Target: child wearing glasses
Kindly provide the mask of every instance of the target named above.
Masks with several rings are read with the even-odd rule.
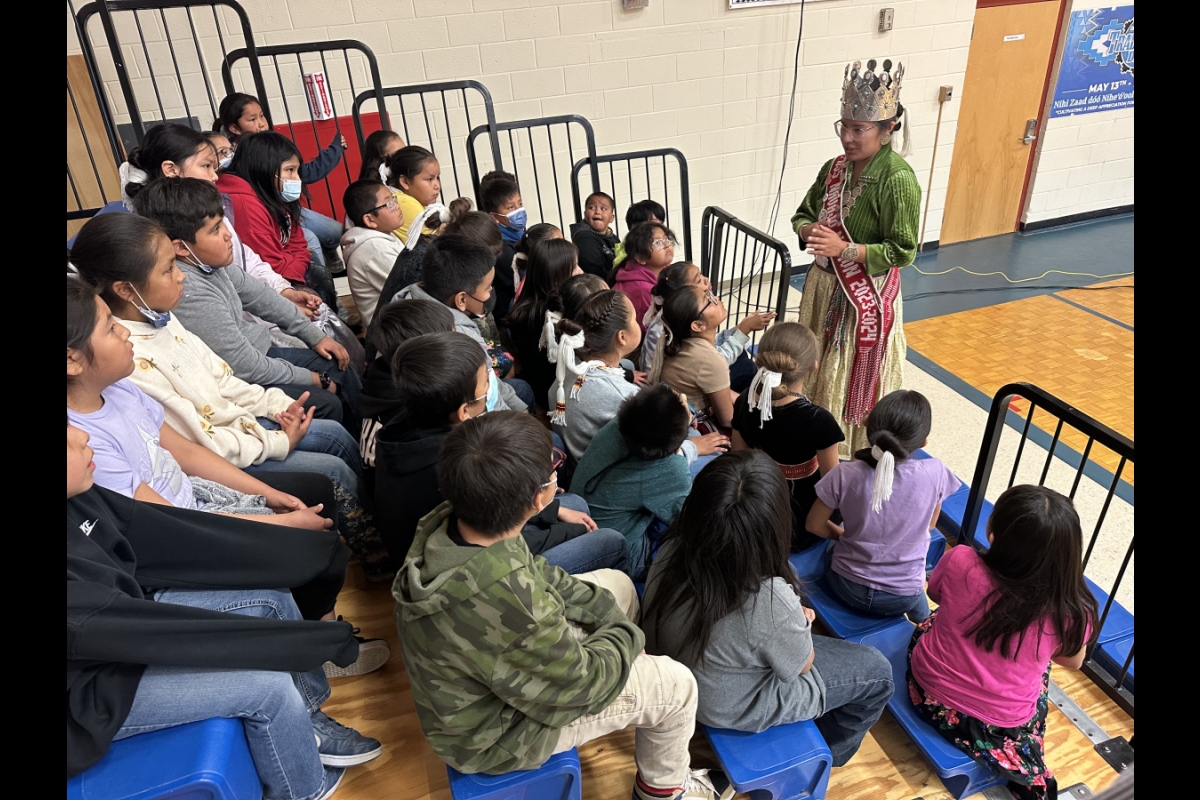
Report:
[[[657,283],[661,272],[674,262],[674,247],[677,242],[675,234],[666,226],[656,222],[647,222],[632,228],[627,234],[624,241],[625,261],[615,269],[609,281],[613,289],[624,292],[633,304],[636,319],[644,336],[646,330],[645,314],[653,305],[652,291]]]
[[[402,561],[408,552],[421,519],[443,501],[437,473],[438,453],[449,434],[465,421],[486,414],[490,367],[485,353],[471,338],[456,332],[439,332],[413,337],[399,346],[391,362],[400,413],[376,435],[375,448],[377,513],[382,537],[389,551]],[[560,495],[527,522],[524,530],[529,550],[569,572],[606,567],[625,568],[625,537],[613,530],[598,530],[579,497]],[[546,465],[555,471],[563,456]]]
[[[629,577],[603,568],[573,577],[531,554],[521,533],[525,520],[553,501],[557,477],[550,471],[551,435],[532,416],[502,412],[463,423],[445,438],[437,464],[437,477],[447,501],[425,516],[392,591],[397,603],[396,620],[418,719],[436,755],[461,772],[494,774],[538,768],[554,753],[565,752],[613,731],[637,728],[637,772],[632,794],[633,800],[715,800],[734,794],[724,774],[691,769],[687,745],[695,730],[696,682],[688,670],[670,658],[640,655],[645,639],[637,625],[638,599]]]
[[[651,374],[650,381],[661,380],[685,395],[693,408],[706,414],[720,429],[728,430],[732,427],[735,395],[730,388],[730,372],[728,360],[718,351],[715,341],[718,326],[727,318],[727,312],[720,298],[701,286],[686,286],[671,294],[664,302],[662,314],[665,330],[658,347],[662,350],[661,374]]]
[[[404,223],[404,216],[391,190],[381,182],[374,180],[361,180],[350,184],[343,196],[343,204],[347,218],[352,226],[341,236],[341,246],[351,293],[364,326],[370,326],[384,285],[404,246],[394,234]]]

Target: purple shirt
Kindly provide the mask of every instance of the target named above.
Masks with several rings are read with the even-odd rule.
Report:
[[[163,407],[143,392],[128,379],[123,379],[102,391],[104,405],[98,410],[87,415],[68,410],[69,422],[90,434],[89,446],[94,450],[95,483],[109,490],[131,497],[143,482],[177,508],[196,509],[196,504],[191,483],[173,456],[160,445],[159,437],[164,418]]]
[[[830,507],[841,511],[845,532],[834,548],[831,567],[839,576],[868,587],[901,596],[913,596],[925,590],[925,559],[930,540],[929,530],[935,508],[962,484],[940,460],[933,458],[922,460],[908,458],[896,463],[892,494],[878,513],[871,511],[870,504],[874,480],[874,469],[865,462],[856,460],[839,464],[816,485],[816,496]]]

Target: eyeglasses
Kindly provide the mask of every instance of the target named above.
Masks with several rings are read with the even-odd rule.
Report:
[[[700,310],[698,316],[702,316],[707,309],[715,303],[720,304],[720,299],[710,291],[706,291],[707,302]]]
[[[835,132],[840,139],[845,132],[853,140],[862,140],[868,132],[877,126],[873,125],[863,126],[846,126],[841,119],[834,122],[834,128]]]
[[[552,473],[549,481],[540,485],[540,488],[544,489],[556,484],[558,479],[557,472],[558,468],[566,461],[566,454],[561,450],[556,447],[552,449]]]
[[[394,195],[385,203],[372,208],[370,213],[375,213],[382,209],[387,209],[394,212],[394,211],[398,210],[398,202]]]
[[[663,238],[655,239],[651,242],[651,247],[656,250],[664,250],[677,243],[673,239]]]
[[[234,153],[234,149],[231,147],[223,147],[215,150],[219,159],[223,159],[232,156]]]

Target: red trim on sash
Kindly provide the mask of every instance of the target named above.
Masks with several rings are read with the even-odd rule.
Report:
[[[813,458],[806,462],[796,465],[791,465],[777,464],[785,479],[790,481],[806,479],[819,472],[819,464],[818,459],[815,455]]]
[[[860,426],[874,405],[887,339],[895,319],[894,303],[899,293],[900,285],[899,270],[893,267],[889,270],[881,293],[863,265],[843,259],[839,256],[829,259],[844,295],[856,312],[856,349],[843,416],[846,421]],[[824,204],[825,224],[847,242],[854,242],[845,227],[842,215],[842,199],[846,178],[846,156],[842,155],[834,160],[827,178]]]

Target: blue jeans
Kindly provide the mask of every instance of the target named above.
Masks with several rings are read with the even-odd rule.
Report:
[[[854,755],[867,731],[877,722],[894,690],[891,665],[885,657],[875,648],[825,636],[813,635],[814,658],[813,666],[819,673],[825,686],[825,700],[822,714],[814,721],[831,751],[834,767],[843,766]]]
[[[359,375],[351,368],[341,370],[336,360],[325,358],[311,349],[303,348],[286,348],[273,346],[267,350],[267,356],[282,359],[290,363],[317,373],[325,372],[337,386],[336,395],[332,395],[319,387],[291,385],[278,386],[290,396],[298,397],[297,392],[309,391],[313,401],[320,397],[334,397],[341,406],[341,422],[348,432],[357,439],[361,432],[362,421],[359,409],[358,400],[362,385]],[[329,418],[318,410],[317,415]]]
[[[721,455],[720,453],[708,454],[710,455],[698,456],[689,466],[690,475],[694,478],[706,466]],[[699,438],[700,434],[696,429],[691,428],[688,434],[689,438]]]
[[[325,770],[321,763],[310,717],[331,694],[321,667],[304,673],[169,666],[148,666],[141,679],[130,712],[114,740],[214,717],[241,719],[255,766],[264,787],[264,797],[270,800],[314,800],[324,788]],[[277,590],[193,591],[169,589],[158,592],[154,599],[159,602],[264,618],[300,620],[300,613],[288,592]]]
[[[624,536],[617,530],[600,528],[553,547],[540,554],[550,565],[559,567],[570,574],[577,574],[607,568],[625,571],[627,562],[627,544]],[[582,497],[570,493],[557,496],[561,507],[589,514],[589,507]]]
[[[834,548],[829,548],[826,554],[826,567],[825,578],[836,598],[849,607],[859,611],[880,616],[891,616],[906,615],[913,623],[919,623],[925,620],[930,613],[927,597],[923,591],[917,595],[911,596],[895,595],[854,582],[834,572],[829,566]]]
[[[509,385],[517,396],[520,399],[527,405],[531,414],[536,412],[537,405],[532,387],[528,382],[518,378],[506,378],[501,381]]]
[[[332,455],[343,461],[357,477],[363,473],[363,466],[360,449],[357,441],[345,429],[341,424],[330,420],[312,419],[308,431],[288,458],[299,452]],[[256,419],[263,428],[277,431],[280,427],[276,421],[261,417]],[[356,487],[356,481],[345,485],[352,490]],[[328,476],[333,480],[337,480],[332,476]]]

